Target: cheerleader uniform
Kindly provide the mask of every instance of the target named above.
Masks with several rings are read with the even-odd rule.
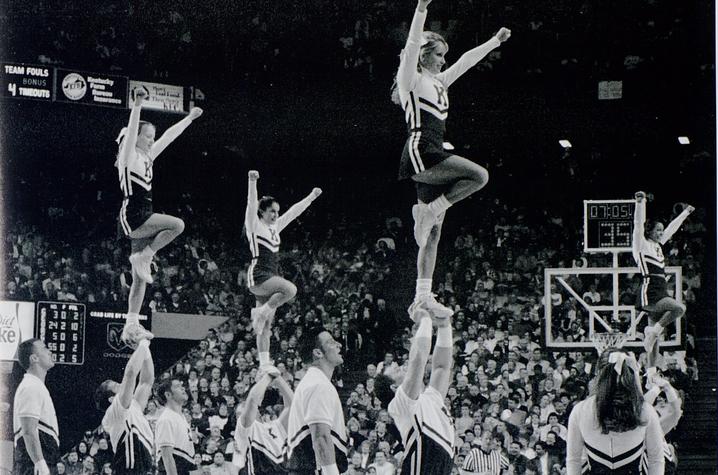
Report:
[[[120,398],[116,396],[104,416],[102,422],[103,429],[109,434],[114,453],[112,465],[115,474],[144,474],[154,472],[153,445],[154,435],[139,403],[133,398],[128,409],[121,405]]]
[[[243,427],[241,422],[237,422],[234,436],[235,446],[232,463],[239,468],[240,475],[258,475],[284,473],[282,466],[285,456],[285,447],[287,439],[287,432],[278,418],[271,422],[263,422],[255,421],[247,428]]]
[[[659,243],[645,238],[646,205],[645,200],[636,203],[634,214],[633,249],[632,253],[641,273],[642,282],[637,300],[637,308],[642,309],[649,309],[665,297],[669,297],[667,289],[667,277],[665,273],[665,258],[661,247],[670,239],[690,213],[687,208],[666,227]]]
[[[400,432],[405,451],[404,460],[401,469],[401,474],[416,475],[448,475],[452,472],[455,441],[455,429],[440,393],[432,387],[428,385],[416,400],[409,399],[401,386],[397,390],[395,396],[389,404],[388,411]]]
[[[611,474],[618,475],[638,475],[641,471],[641,458],[645,451],[645,461],[647,473],[651,475],[663,474],[665,465],[663,449],[664,439],[658,415],[651,405],[644,402],[641,416],[647,420],[647,424],[625,432],[611,432],[603,435],[598,420],[595,396],[591,396],[577,404],[571,412],[569,419],[566,465],[568,475],[578,475],[584,473],[603,475]],[[581,458],[584,453],[588,458],[588,471]]]
[[[245,222],[246,234],[249,244],[252,260],[247,273],[247,284],[249,288],[259,285],[274,276],[280,276],[278,255],[281,243],[280,232],[307,209],[315,198],[311,194],[293,206],[278,218],[274,224],[266,225],[258,216],[258,203],[256,181],[249,181],[248,202],[245,215]]]
[[[403,180],[432,167],[453,155],[443,149],[445,126],[445,122],[448,116],[449,104],[447,91],[449,86],[469,69],[474,66],[492,50],[500,45],[500,41],[495,37],[483,44],[463,54],[459,60],[445,71],[435,75],[426,71],[418,72],[417,68],[422,42],[422,34],[427,12],[421,12],[417,10],[414,15],[406,45],[402,53],[397,78],[397,84],[401,105],[404,110],[409,134],[403,150],[399,170],[399,179]]]
[[[129,237],[131,233],[145,223],[153,213],[152,192],[153,166],[154,161],[164,150],[171,143],[191,124],[192,120],[186,117],[168,129],[152,146],[148,153],[135,148],[139,126],[140,106],[134,106],[132,110],[128,128],[122,131],[118,141],[124,136],[116,164],[120,185],[123,195],[123,199],[118,218],[120,230],[124,236]]]

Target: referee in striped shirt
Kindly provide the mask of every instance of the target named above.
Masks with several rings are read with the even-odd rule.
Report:
[[[492,448],[493,442],[493,438],[490,431],[486,431],[481,434],[480,447],[474,447],[465,458],[464,465],[460,471],[461,475],[472,475],[476,474],[485,475],[499,475],[509,473],[509,463],[507,458],[499,451]]]

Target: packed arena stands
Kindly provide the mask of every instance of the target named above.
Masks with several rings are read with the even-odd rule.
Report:
[[[413,7],[393,2],[206,2],[201,10],[191,2],[106,2],[86,21],[67,21],[85,17],[83,2],[18,2],[0,13],[4,60],[64,66],[202,88],[207,119],[174,146],[157,167],[156,202],[186,222],[186,232],[158,255],[154,286],[149,286],[143,311],[229,317],[174,364],[157,368],[157,380],[180,377],[191,396],[184,412],[192,427],[200,474],[229,473],[236,408],[254,382],[258,363],[249,314],[255,298],[245,288],[250,255],[242,227],[247,169],[260,169],[271,193],[286,207],[319,185],[326,194],[285,233],[280,261],[284,275],[298,285],[297,299],[279,310],[272,333],[272,358],[286,380],[295,385],[306,371],[295,350],[305,328],[321,321],[342,344],[346,363],[335,376],[350,433],[349,474],[396,473],[403,455],[398,433],[373,392],[374,377],[380,373],[400,378],[407,362],[411,324],[406,311],[415,276],[415,251],[409,208],[414,199],[411,185],[396,185],[396,166],[405,135],[401,112],[388,98]],[[697,19],[712,17],[712,2],[578,2],[437,2],[429,28],[443,32],[451,45],[449,60],[489,38],[502,24],[510,25],[516,40],[492,54],[452,90],[451,140],[463,154],[485,164],[492,177],[487,189],[449,212],[435,276],[437,299],[454,309],[454,379],[446,401],[457,429],[456,473],[486,433],[516,475],[538,466],[558,475],[565,466],[566,428],[571,406],[586,396],[596,359],[592,353],[550,351],[544,345],[544,305],[554,305],[553,332],[566,341],[587,340],[587,315],[574,298],[548,302],[544,290],[544,268],[582,266],[581,199],[630,198],[639,187],[655,192],[657,214],[669,219],[677,202],[690,202],[698,209],[666,248],[669,264],[683,267],[683,301],[687,304],[686,349],[666,354],[661,369],[689,406],[703,375],[716,376],[696,363],[701,352],[700,337],[715,319],[714,188],[698,185],[715,171],[713,115],[713,70],[712,29]],[[115,233],[120,197],[114,168],[115,136],[126,121],[126,113],[69,106],[4,102],[1,116],[11,157],[3,164],[4,209],[3,300],[93,302],[125,312],[130,283],[129,244]],[[110,473],[111,448],[96,416],[73,420],[72,436],[60,441],[65,455],[53,474]],[[600,279],[576,290],[592,303],[610,299],[609,283]],[[599,80],[622,80],[621,100],[596,100]],[[263,419],[275,418],[281,411],[281,397],[270,392],[261,411]],[[687,415],[672,436],[681,454],[680,439],[692,422]],[[693,145],[680,149],[674,136],[688,129]],[[146,410],[150,421],[157,419],[160,405],[153,399]],[[157,113],[152,118],[162,129],[174,118]],[[556,142],[568,133],[575,146],[564,150]],[[638,279],[621,297],[633,303]],[[611,258],[593,255],[590,265],[609,264]],[[691,114],[669,113],[690,104]]]
[[[537,220],[535,211],[517,208],[497,200],[476,200],[477,205],[487,207],[480,226],[461,226],[441,251],[449,257],[438,268],[438,299],[455,309],[455,377],[447,399],[458,431],[456,465],[460,467],[471,448],[479,445],[482,433],[487,431],[519,474],[521,464],[537,464],[535,445],[543,445],[553,467],[564,466],[567,417],[573,404],[585,396],[594,358],[591,354],[546,351],[543,347],[543,268],[570,266],[571,250],[577,238],[578,227],[555,216]],[[320,320],[343,345],[347,363],[335,380],[343,397],[353,450],[351,473],[364,473],[382,451],[387,463],[398,466],[402,450],[385,408],[372,396],[374,375],[383,374],[399,377],[407,360],[411,321],[398,301],[397,286],[414,242],[400,218],[392,216],[375,217],[375,225],[345,223],[348,219],[334,218],[340,226],[328,229],[316,224],[318,214],[310,211],[287,237],[281,261],[286,275],[299,285],[298,297],[278,314],[272,336],[273,359],[287,381],[296,383],[305,371],[296,350],[303,329]],[[212,237],[226,234],[222,225],[210,216],[188,212],[184,218],[196,225],[159,259],[156,280],[146,299],[148,311],[229,316],[228,322],[215,329],[172,368],[158,368],[159,379],[179,376],[186,384],[191,397],[185,412],[193,427],[198,458],[214,474],[231,456],[236,404],[245,397],[256,376],[257,355],[248,315],[253,302],[244,282],[248,259],[244,247],[229,245]],[[130,276],[122,247],[113,237],[80,246],[19,222],[7,239],[5,299],[102,302],[123,310]],[[705,258],[705,228],[698,221],[674,238],[669,262],[686,270],[684,293],[689,317],[701,318],[705,302],[701,263]],[[64,460],[66,473],[78,473],[80,464],[101,469],[108,456],[107,439],[91,425],[83,428],[92,432],[82,441],[62,441],[72,447]],[[693,334],[685,351],[666,356],[663,371],[687,400],[701,370],[695,364]],[[573,299],[558,304],[560,333],[577,341],[587,339],[586,315]],[[263,418],[277,417],[281,399],[269,397],[263,409]],[[577,289],[599,299],[610,299],[610,288]],[[148,405],[148,418],[156,417],[158,403]],[[70,221],[78,219],[67,210],[55,210]],[[190,198],[184,209],[192,210]]]

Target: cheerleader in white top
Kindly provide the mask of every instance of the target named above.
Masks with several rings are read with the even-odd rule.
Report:
[[[682,406],[682,401],[677,391],[671,386],[669,382],[661,377],[654,374],[649,380],[651,386],[644,396],[646,401],[654,406],[659,416],[660,424],[664,435],[666,435],[675,428],[683,415]],[[665,474],[676,474],[678,461],[675,448],[671,443],[664,441],[663,447],[665,463]],[[647,460],[645,452],[641,461],[643,473],[647,473]],[[658,398],[662,392],[665,397]]]
[[[663,448],[665,443],[659,418],[653,406],[645,401],[641,389],[637,363],[634,357],[620,349],[609,348],[602,353],[597,364],[597,374],[592,384],[592,395],[575,406],[569,417],[566,466],[568,475],[578,475],[582,473],[582,456],[584,452],[588,459],[588,474],[607,474],[634,475],[640,474],[641,458],[645,451],[646,473],[650,475],[663,475],[665,465]]]
[[[238,406],[236,411],[237,419],[234,435],[233,465],[239,468],[239,475],[266,475],[280,473],[284,471],[281,466],[284,461],[289,411],[293,397],[293,391],[287,382],[282,378],[278,369],[273,366],[268,366],[258,372],[256,378],[256,383],[250,390],[245,401]],[[283,409],[278,418],[270,422],[262,422],[259,417],[259,408],[270,385],[274,385],[281,395],[283,400]]]
[[[401,470],[401,474],[414,475],[447,475],[452,474],[455,439],[455,430],[453,421],[444,402],[451,382],[451,373],[453,341],[450,318],[433,318],[437,336],[433,356],[431,354],[432,319],[425,306],[415,308],[411,319],[419,323],[411,343],[407,372],[400,385],[394,393],[391,379],[383,374],[375,377],[375,394],[388,410],[400,433],[405,451]],[[431,357],[431,373],[427,386],[424,382],[425,367]]]
[[[684,314],[686,306],[667,294],[667,280],[665,272],[665,259],[662,247],[680,227],[683,222],[694,209],[691,205],[686,205],[682,213],[671,222],[665,229],[662,223],[657,221],[646,224],[646,194],[640,191],[635,194],[636,204],[634,215],[633,246],[633,256],[641,273],[642,281],[637,306],[649,313],[652,321],[658,317],[659,321],[652,326],[647,326],[644,331],[644,345],[647,352],[651,352],[654,345],[659,345],[658,339],[665,327],[673,322]]]
[[[245,216],[245,227],[252,257],[247,276],[249,290],[256,296],[257,305],[251,312],[253,328],[257,336],[260,366],[270,365],[269,348],[263,348],[263,340],[259,336],[268,328],[277,308],[295,297],[297,290],[295,285],[281,276],[279,270],[278,254],[281,242],[280,235],[281,231],[307,209],[322,192],[321,188],[314,188],[308,196],[288,209],[285,213],[280,216],[280,206],[277,200],[269,195],[258,199],[257,188],[258,172],[253,170],[248,173],[248,199]]]
[[[152,284],[151,264],[154,254],[174,240],[184,229],[184,223],[180,218],[153,212],[152,193],[153,164],[156,159],[203,111],[197,107],[192,108],[189,115],[171,127],[155,142],[156,129],[153,124],[139,120],[142,104],[147,95],[147,91],[143,89],[136,89],[128,126],[122,129],[117,139],[119,147],[116,163],[123,200],[118,219],[121,232],[131,240],[132,283],[128,300],[128,315],[121,339],[135,346],[142,338],[152,338],[152,334],[142,328],[139,322],[139,315],[147,284]]]
[[[485,186],[488,181],[488,173],[486,169],[467,159],[445,151],[443,147],[445,127],[449,106],[447,90],[450,85],[494,49],[510,37],[511,31],[504,27],[487,42],[463,54],[456,63],[442,73],[448,46],[443,36],[433,32],[422,32],[431,0],[419,0],[411,25],[406,45],[402,53],[392,100],[404,109],[409,135],[402,154],[399,172],[399,180],[410,178],[416,183],[418,204],[413,206],[412,213],[415,221],[414,234],[418,245],[416,297],[408,313],[412,315],[413,306],[425,302],[431,312],[443,318],[451,316],[453,312],[436,301],[431,293],[432,280],[441,228],[446,210],[454,204],[468,197]]]

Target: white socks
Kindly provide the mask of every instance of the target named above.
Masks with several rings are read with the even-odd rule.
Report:
[[[126,321],[126,325],[131,324],[139,324],[139,314],[137,313],[128,313],[127,316]]]
[[[431,293],[432,279],[417,279],[416,284],[416,296],[427,295]]]
[[[425,317],[419,322],[419,326],[415,334],[415,338],[426,338],[431,339],[432,333],[432,322],[430,318]]]
[[[436,347],[445,348],[453,348],[453,342],[452,329],[450,325],[443,327],[439,327],[437,330],[437,334]]]
[[[269,356],[269,352],[259,352],[259,359],[260,367],[263,366],[271,364],[270,358]]]
[[[452,205],[443,194],[427,205],[431,211],[434,215],[438,217],[439,215],[447,210]]]
[[[142,250],[140,254],[144,257],[153,257],[155,253],[150,247],[149,245]]]

